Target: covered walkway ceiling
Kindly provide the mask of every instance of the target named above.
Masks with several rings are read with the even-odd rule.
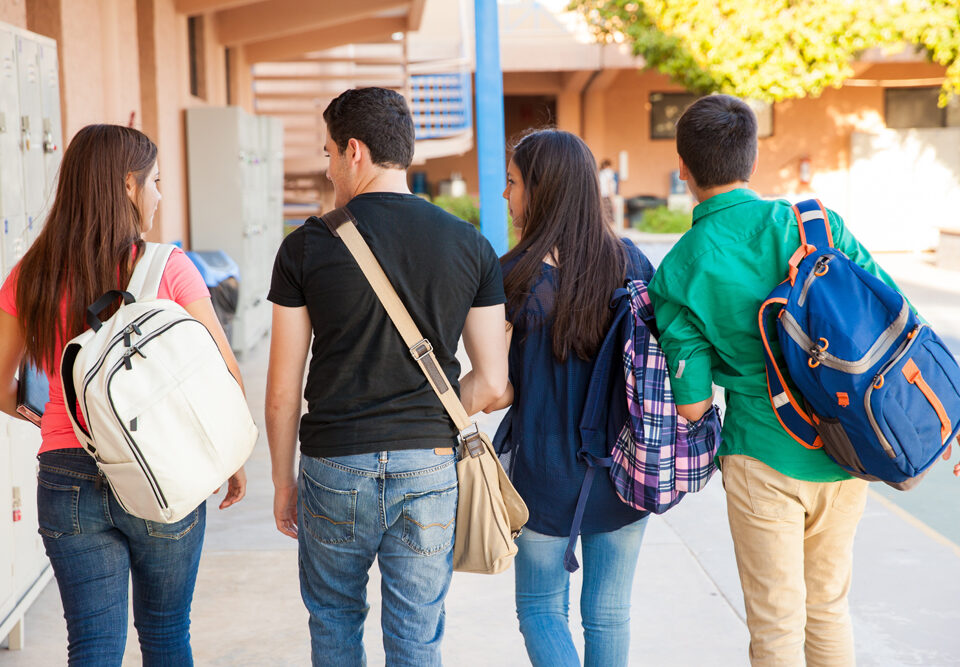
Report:
[[[406,67],[402,36],[419,29],[426,0],[175,0],[176,10],[189,16],[204,15],[222,45],[237,52],[239,65],[253,68],[253,107],[258,112],[282,117],[285,127],[285,153],[288,165],[305,159],[314,165],[322,152],[322,128],[318,127],[318,104],[334,96],[327,93],[335,87],[338,91],[358,85],[380,85],[401,88],[403,73],[393,70],[385,77],[351,76],[359,63],[352,45],[378,45],[388,50],[391,65]],[[326,63],[334,64],[334,72],[326,72]]]

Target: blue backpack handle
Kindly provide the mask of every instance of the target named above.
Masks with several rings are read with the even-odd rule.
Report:
[[[800,245],[790,260],[789,277],[774,289],[762,305],[759,312],[759,330],[764,346],[768,395],[777,418],[784,430],[795,440],[808,449],[821,449],[823,444],[814,425],[814,417],[803,408],[786,383],[786,373],[781,369],[774,356],[770,343],[770,339],[776,339],[776,330],[772,325],[774,317],[787,302],[787,297],[793,285],[800,262],[811,253],[834,246],[826,210],[819,200],[811,199],[800,202],[792,207],[797,220],[800,237]]]

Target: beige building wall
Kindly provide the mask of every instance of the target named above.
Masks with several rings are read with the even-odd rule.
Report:
[[[26,0],[3,0],[0,4],[0,21],[14,25],[21,28],[27,28]]]
[[[158,144],[162,199],[149,240],[189,242],[184,109],[192,106],[227,103],[227,72],[225,47],[219,43],[214,17],[204,15],[199,76],[203,83],[203,98],[190,93],[188,17],[176,10],[176,0],[3,0],[0,4],[0,19],[55,39],[58,43],[63,131],[65,145],[79,129],[90,123],[111,123],[134,126],[147,134]],[[252,112],[251,75],[240,48],[231,50],[231,83],[235,98],[231,101]]]
[[[750,185],[762,195],[796,195],[815,192],[841,212],[849,209],[849,176],[852,132],[875,132],[884,128],[884,87],[939,84],[945,70],[929,63],[898,63],[858,64],[856,77],[839,89],[828,89],[820,96],[776,103],[773,108],[773,136],[759,140],[759,168]],[[670,173],[679,167],[673,139],[650,139],[650,94],[660,92],[684,92],[664,75],[652,70],[609,69],[592,72],[508,72],[504,74],[506,137],[508,142],[519,129],[516,118],[511,116],[512,103],[521,95],[543,95],[555,99],[557,127],[582,135],[598,161],[608,157],[616,164],[619,151],[628,151],[629,176],[621,184],[621,193],[626,197],[646,195],[665,197],[669,193]],[[477,194],[476,150],[461,156],[433,160],[413,168],[426,171],[431,185],[455,172],[464,175],[470,193]],[[808,185],[800,182],[800,163],[803,158],[810,158],[812,182]]]

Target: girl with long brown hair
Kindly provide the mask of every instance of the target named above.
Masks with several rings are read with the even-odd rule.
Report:
[[[517,542],[519,549],[515,562],[517,614],[530,661],[537,666],[580,665],[568,625],[569,577],[563,557],[587,465],[576,457],[581,445],[579,425],[597,352],[611,325],[610,296],[627,278],[651,280],[654,268],[636,247],[615,237],[604,214],[594,157],[582,140],[569,132],[543,129],[527,135],[517,144],[508,167],[504,196],[522,240],[501,259],[507,303],[510,389],[489,411],[511,405],[495,438],[499,451],[509,452],[508,470],[530,511],[530,519]],[[585,644],[585,664],[609,667],[628,664],[630,589],[647,516],[619,500],[608,475],[597,475],[587,502],[580,535],[584,570],[581,604]]]
[[[0,410],[17,418],[15,372],[24,356],[47,374],[51,392],[41,420],[38,484],[38,526],[58,584],[68,629],[69,665],[121,665],[126,641],[129,580],[132,574],[133,609],[144,665],[193,664],[189,638],[189,613],[206,522],[204,503],[177,524],[159,524],[129,515],[119,504],[90,456],[82,449],[69,421],[58,370],[63,345],[86,328],[85,309],[108,290],[125,288],[144,246],[142,237],[151,227],[160,198],[156,145],[140,131],[115,125],[91,125],[79,130],[64,153],[55,200],[40,236],[0,287]],[[200,275],[183,252],[177,250],[168,258],[157,297],[174,300],[209,329],[234,376],[240,381],[238,365],[212,307],[209,293]],[[221,510],[242,499],[247,481],[242,467],[230,480]]]

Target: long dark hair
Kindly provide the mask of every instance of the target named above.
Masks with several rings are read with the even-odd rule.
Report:
[[[141,214],[138,207],[127,194],[125,180],[128,173],[133,173],[139,191],[157,159],[157,147],[146,135],[134,129],[113,125],[91,125],[79,130],[65,151],[60,168],[56,196],[41,233],[20,262],[16,296],[18,321],[25,339],[26,357],[52,373],[57,367],[56,350],[61,345],[84,330],[86,308],[107,291],[126,285],[132,272],[130,261],[134,244],[143,251]]]
[[[558,266],[556,289],[552,314],[552,348],[555,359],[563,363],[571,350],[581,359],[588,360],[594,356],[608,329],[612,315],[607,302],[614,289],[622,285],[626,272],[626,253],[604,217],[595,159],[586,144],[577,136],[564,131],[548,129],[535,131],[522,138],[515,146],[512,159],[522,177],[525,196],[524,214],[521,221],[522,237],[517,246],[502,258],[502,265],[517,260],[504,280],[509,312],[519,313],[542,269],[541,261],[553,252]]]

